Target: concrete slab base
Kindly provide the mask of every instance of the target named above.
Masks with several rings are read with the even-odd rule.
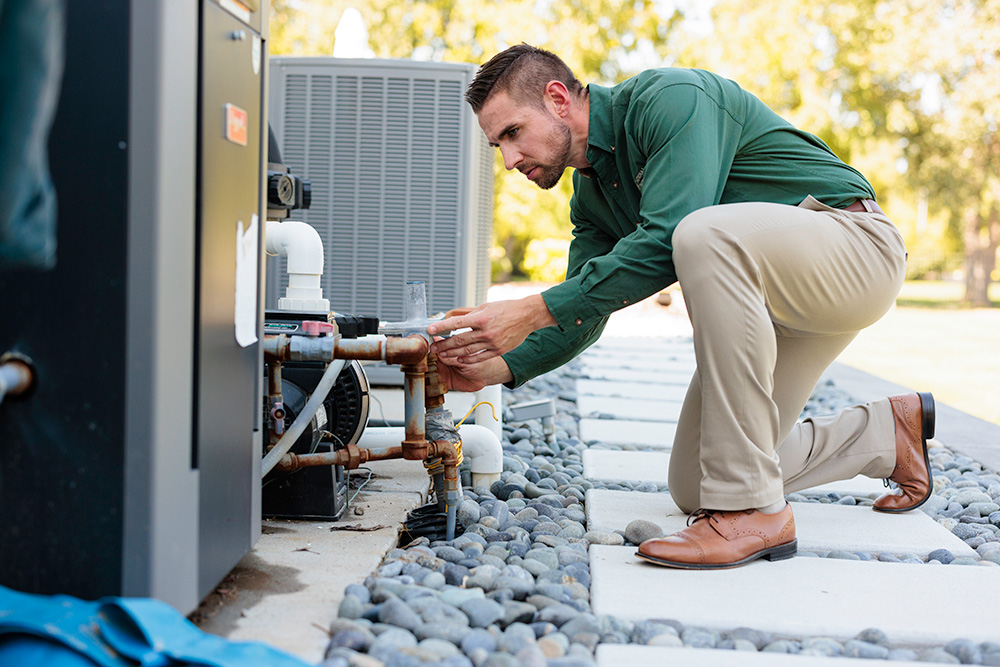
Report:
[[[975,551],[920,510],[895,515],[880,513],[866,507],[811,503],[797,503],[793,505],[799,550],[821,552],[838,550],[896,554],[916,554],[924,557],[935,549],[946,548],[957,556],[976,557]],[[608,531],[623,530],[634,519],[644,519],[659,524],[668,534],[685,528],[688,514],[679,509],[668,493],[647,493],[593,489],[586,493],[586,510],[589,530]]]
[[[599,480],[628,480],[645,482],[650,481],[665,484],[667,479],[669,451],[627,451],[587,449],[582,454],[583,472],[584,478]]]
[[[626,445],[636,445],[652,448],[670,448],[673,442],[677,424],[668,422],[636,421],[613,419],[606,420],[584,418],[579,421],[580,440],[584,443],[595,440],[609,444]]]
[[[681,384],[685,387],[691,382],[692,372],[676,370],[664,370],[658,371],[605,366],[593,366],[585,364],[581,370],[582,374],[587,378],[650,384]]]
[[[581,359],[586,367],[597,369],[606,368],[619,369],[628,369],[678,372],[682,371],[691,373],[695,370],[696,364],[692,353],[691,357],[676,355],[633,355],[619,354],[586,356]]]
[[[653,452],[602,450],[585,450],[583,456],[584,476],[590,479],[626,479],[636,481],[650,481],[660,483],[666,483],[669,461],[669,449]],[[858,475],[852,479],[824,484],[805,491],[809,493],[822,493],[835,492],[842,495],[851,495],[855,497],[876,497],[886,491],[882,480]]]
[[[654,398],[665,401],[682,403],[687,392],[687,383],[667,384],[658,384],[652,387],[649,383],[624,382],[584,379],[579,379],[576,383],[576,391],[579,396],[589,396],[618,397],[630,399],[643,399]]]
[[[632,667],[661,667],[665,665],[683,665],[687,667],[811,667],[843,667],[845,658],[840,658],[740,651],[703,649],[684,647],[659,647],[653,646],[600,644],[595,652],[598,667],[618,667],[625,665]],[[886,667],[886,660],[850,659],[849,667]],[[928,664],[907,661],[892,661],[891,666],[924,666]]]
[[[712,571],[687,571],[656,566],[636,558],[632,548],[591,545],[591,605],[595,615],[608,614],[631,620],[680,618],[684,624],[726,630],[746,626],[788,637],[826,636],[838,639],[851,639],[861,630],[874,627],[883,630],[894,644],[914,646],[939,645],[960,637],[979,642],[997,640],[996,620],[987,610],[989,602],[1000,597],[1000,568],[900,564],[813,558],[794,558],[777,562],[758,560],[740,568]]]
[[[617,418],[641,421],[668,422],[677,422],[681,407],[681,402],[664,400],[653,398],[640,399],[636,398],[622,398],[603,396],[578,396],[577,404],[580,416],[596,414],[612,415]],[[656,396],[656,391],[650,391],[648,396]]]
[[[386,553],[396,546],[401,527],[408,513],[426,502],[429,477],[420,462],[395,460],[371,462],[372,477],[364,486],[351,492],[353,499],[341,520],[336,522],[276,520],[264,521],[262,535],[252,551],[240,561],[215,591],[206,598],[192,617],[202,630],[237,641],[263,641],[314,663],[321,661],[329,639],[326,629],[335,618],[346,586],[353,583],[359,584],[379,566]],[[350,473],[365,478],[368,472],[359,469]]]

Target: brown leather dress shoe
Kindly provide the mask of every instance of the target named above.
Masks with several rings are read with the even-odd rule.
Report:
[[[895,470],[887,480],[897,483],[897,492],[883,495],[873,503],[873,509],[882,512],[896,513],[908,511],[919,507],[930,497],[933,487],[926,440],[934,436],[935,426],[935,410],[934,399],[930,393],[918,393],[908,395],[889,397],[894,418],[897,456]]]
[[[775,561],[790,558],[797,552],[794,519],[789,504],[784,509],[774,514],[766,514],[756,510],[730,511],[698,510],[689,517],[687,528],[666,537],[646,540],[638,548],[637,556],[652,563],[681,569],[722,569],[736,567],[762,557]]]

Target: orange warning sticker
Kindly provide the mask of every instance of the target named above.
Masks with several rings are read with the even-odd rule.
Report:
[[[225,106],[225,138],[230,141],[238,144],[242,146],[246,146],[248,141],[248,115],[246,111],[228,102]]]

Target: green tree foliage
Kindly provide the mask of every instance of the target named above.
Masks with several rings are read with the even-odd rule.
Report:
[[[344,9],[351,5],[362,13],[368,25],[370,46],[378,57],[397,58],[417,57],[430,60],[481,63],[498,51],[524,41],[559,54],[583,82],[617,82],[639,72],[641,65],[628,66],[637,53],[652,54],[658,62],[666,53],[668,38],[681,16],[676,11],[665,16],[656,11],[654,0],[485,0],[479,3],[466,0],[357,0],[272,0],[271,49],[273,54],[312,55],[333,53],[334,30]],[[572,190],[568,175],[552,190],[542,191],[518,173],[506,173],[498,155],[496,177],[494,276],[499,279],[522,276],[540,279],[543,272],[527,272],[524,266],[525,251],[532,240],[550,238],[569,239],[572,233],[567,209]]]
[[[906,237],[912,251],[965,250],[966,300],[975,305],[987,304],[986,292],[1000,239],[1000,93],[1000,0],[756,0],[717,0],[711,3],[711,22],[707,29],[689,30],[691,23],[675,6],[699,8],[697,1],[670,3],[647,0],[357,0],[272,0],[272,53],[313,54],[332,53],[334,27],[346,6],[357,7],[367,22],[372,50],[379,56],[480,63],[499,50],[523,40],[561,55],[584,83],[616,83],[646,67],[666,63],[714,70],[739,82],[796,125],[819,135],[842,157],[866,174]],[[568,203],[572,188],[567,177],[553,190],[542,192],[517,174],[507,174],[497,160],[494,261],[500,278],[524,274],[525,253],[532,239],[569,238]],[[928,217],[942,225],[922,223]]]

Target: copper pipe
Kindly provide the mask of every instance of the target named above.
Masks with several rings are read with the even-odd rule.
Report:
[[[418,363],[403,365],[405,388],[404,404],[405,410],[405,437],[402,444],[403,448],[404,458],[408,460],[423,460],[427,458],[428,452],[425,429],[425,375],[428,367],[425,359],[421,358]]]
[[[425,382],[425,406],[427,410],[431,410],[440,407],[444,405],[447,388],[442,381],[438,372],[437,361],[437,357],[432,353],[427,353],[427,370]]]
[[[430,345],[424,336],[417,334],[404,337],[365,337],[354,339],[340,338],[332,342],[326,337],[290,337],[283,334],[269,334],[264,337],[264,351],[266,360],[285,361],[293,360],[293,338],[298,345],[297,350],[305,346],[312,361],[329,361],[333,359],[381,360],[394,365],[420,362],[427,354]],[[327,354],[330,358],[318,358]],[[298,353],[305,354],[305,350]]]
[[[328,466],[340,465],[347,469],[355,469],[362,465],[371,461],[403,458],[403,448],[399,446],[381,448],[363,449],[354,444],[349,444],[345,448],[331,452],[298,455],[293,453],[288,453],[277,463],[276,468],[285,471],[293,471],[305,467]]]

